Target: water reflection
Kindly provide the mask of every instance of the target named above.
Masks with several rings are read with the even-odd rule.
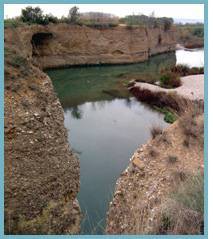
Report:
[[[104,230],[106,214],[107,209],[113,193],[115,183],[119,175],[127,166],[130,158],[132,154],[139,145],[145,143],[150,137],[150,130],[153,125],[158,125],[163,128],[167,125],[163,120],[163,115],[138,102],[135,98],[121,99],[105,100],[94,102],[87,102],[78,106],[77,112],[82,112],[82,118],[76,117],[72,113],[73,108],[65,110],[65,125],[69,133],[69,140],[74,151],[79,156],[80,160],[81,175],[80,176],[81,185],[78,197],[81,207],[81,209],[85,216],[82,222],[82,234],[102,234]]]
[[[71,114],[73,118],[77,119],[81,119],[83,115],[83,112],[80,110],[78,106],[75,106],[71,108]],[[66,110],[65,111],[66,113]]]
[[[176,61],[175,53],[170,53],[166,54],[158,55],[143,63],[127,65],[107,66],[80,67],[65,69],[55,70],[51,70],[47,71],[48,74],[53,81],[54,86],[64,109],[68,109],[71,107],[76,106],[82,104],[86,102],[94,102],[106,100],[111,100],[115,98],[127,98],[130,96],[125,84],[125,77],[123,76],[134,74],[143,74],[147,77],[155,78],[159,77],[159,72],[162,67],[175,65]]]
[[[52,70],[47,72],[53,81],[54,87],[59,97],[65,112],[65,125],[69,133],[69,141],[73,150],[80,159],[80,180],[81,184],[78,198],[80,203],[81,209],[85,216],[81,226],[81,234],[102,234],[104,231],[107,207],[112,197],[115,183],[120,174],[127,166],[129,162],[129,158],[138,146],[147,142],[150,137],[150,130],[152,126],[159,126],[163,128],[167,125],[163,120],[163,115],[142,104],[135,99],[130,97],[129,93],[124,83],[124,76],[127,74],[139,74],[157,79],[161,68],[176,65],[176,55],[178,63],[184,63],[184,59],[190,65],[197,64],[200,59],[202,60],[202,51],[194,60],[195,54],[189,57],[188,53],[177,51],[177,53],[172,53],[160,55],[151,58],[146,62],[138,64],[118,66],[94,67],[84,67],[56,70]]]

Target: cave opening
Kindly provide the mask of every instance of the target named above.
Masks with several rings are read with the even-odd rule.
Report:
[[[37,56],[44,55],[45,49],[48,45],[50,41],[53,37],[53,34],[48,32],[38,32],[40,33],[35,33],[32,37],[31,41],[32,47],[32,56]]]

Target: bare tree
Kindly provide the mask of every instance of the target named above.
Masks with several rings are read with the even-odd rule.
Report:
[[[78,12],[79,8],[75,6],[73,7],[69,10],[68,17],[68,21],[73,24],[77,23],[79,17],[79,13]]]

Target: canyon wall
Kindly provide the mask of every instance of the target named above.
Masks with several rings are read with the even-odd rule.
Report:
[[[64,124],[63,110],[54,90],[50,78],[41,70],[47,68],[86,64],[118,64],[140,62],[148,59],[150,55],[175,50],[174,30],[164,31],[158,28],[148,29],[141,27],[118,27],[103,29],[97,29],[81,26],[76,26],[64,24],[50,25],[45,26],[35,25],[13,28],[7,28],[4,33],[5,55],[5,157],[4,185],[5,191],[4,197],[5,205],[5,234],[75,234],[80,232],[80,226],[81,214],[77,199],[80,184],[79,173],[79,162],[70,149]]]
[[[146,234],[150,235],[169,234],[182,235],[189,234],[203,234],[203,208],[202,202],[203,190],[204,147],[203,143],[204,139],[204,114],[193,116],[187,113],[186,115],[149,141],[145,145],[141,145],[134,153],[126,170],[120,176],[116,183],[114,195],[110,203],[107,217],[106,230],[106,234],[131,234],[142,235]],[[194,199],[202,208],[197,207],[193,207],[191,203]],[[187,134],[189,130],[194,133],[195,137],[191,137]],[[176,195],[181,191],[181,199]],[[190,204],[186,203],[187,199]],[[197,180],[193,181],[194,177]]]
[[[14,28],[9,35],[5,33],[5,81],[4,108],[5,112],[4,139],[4,204],[5,234],[80,234],[81,211],[77,199],[77,195],[80,185],[79,162],[71,150],[69,144],[67,136],[67,132],[64,126],[64,114],[63,109],[54,91],[52,83],[49,77],[37,67],[35,67],[30,59],[25,57],[26,46]]]
[[[147,59],[152,55],[169,51],[174,51],[176,42],[175,35],[175,30],[172,28],[166,31],[160,28],[154,28],[150,29],[143,27],[133,27],[121,26],[99,29],[89,27],[64,24],[52,24],[45,26],[34,25],[26,27],[21,27],[16,29],[16,35],[17,33],[24,49],[24,53],[26,57],[32,58],[43,68],[51,68],[63,66],[90,64],[118,64],[142,62]],[[37,44],[36,42],[32,44],[33,35],[38,33],[47,33],[51,34],[50,36],[42,39]],[[8,29],[8,35],[13,33]]]

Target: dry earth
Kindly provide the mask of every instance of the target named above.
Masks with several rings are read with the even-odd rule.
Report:
[[[192,100],[204,100],[204,75],[202,74],[200,75],[193,75],[182,77],[181,78],[182,84],[180,87],[173,89],[166,89],[159,86],[147,83],[137,82],[136,82],[134,86],[137,87],[139,87],[141,89],[147,89],[154,92],[159,92],[159,91],[168,93],[175,92],[179,95],[185,98],[188,98]]]
[[[203,171],[203,115],[199,115],[194,121],[187,119],[177,121],[162,133],[151,140],[145,145],[141,145],[131,158],[129,166],[121,175],[117,182],[113,199],[110,205],[107,220],[106,234],[161,234],[160,227],[162,225],[161,216],[163,208],[168,208],[171,194],[185,178],[185,176],[195,173]],[[181,221],[185,226],[166,233],[177,234],[200,234],[200,227],[194,225],[197,218],[190,210],[185,218],[178,210],[174,213],[180,217]],[[189,127],[196,136],[188,136],[185,131],[185,126]]]

